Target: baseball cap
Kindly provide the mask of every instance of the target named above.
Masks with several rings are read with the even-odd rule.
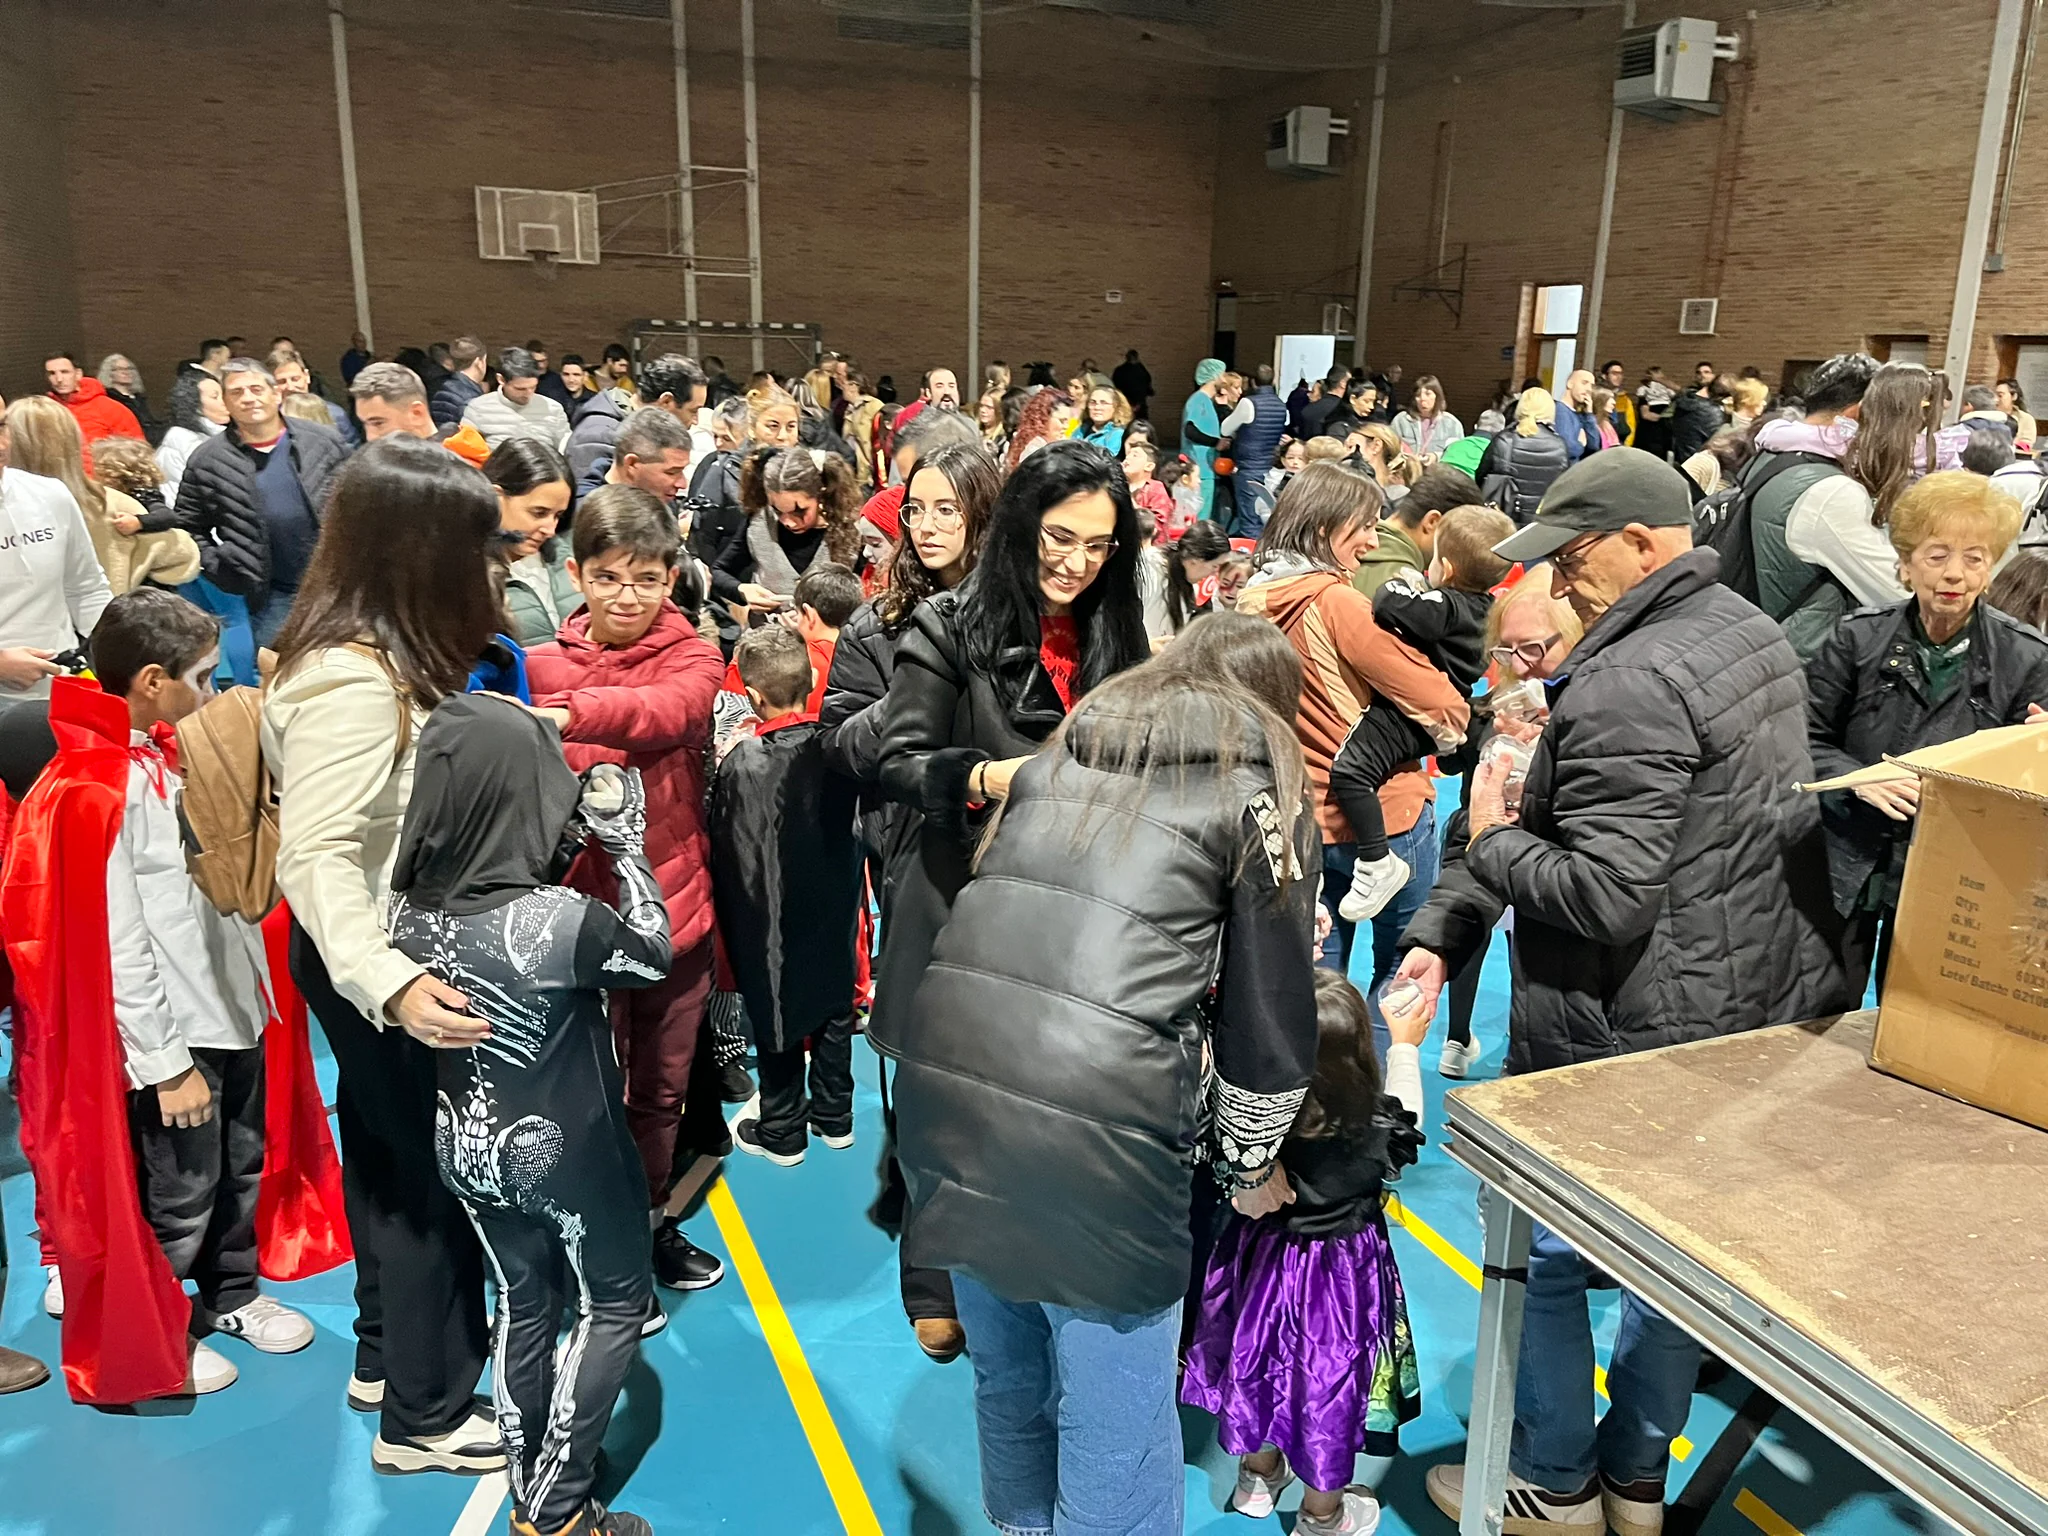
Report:
[[[1647,527],[1689,526],[1692,519],[1692,497],[1686,478],[1669,463],[1637,448],[1617,447],[1592,453],[1560,476],[1546,493],[1532,522],[1493,548],[1502,559],[1527,564],[1545,560],[1585,533],[1614,532],[1635,523]]]

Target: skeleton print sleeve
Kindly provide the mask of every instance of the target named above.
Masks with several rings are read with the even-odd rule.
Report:
[[[601,765],[587,773],[579,814],[591,837],[612,856],[617,892],[617,911],[592,903],[576,951],[579,984],[609,989],[643,986],[665,979],[672,959],[669,914],[644,852],[645,807],[639,776],[635,771]]]
[[[1216,1151],[1225,1174],[1256,1171],[1277,1156],[1303,1100],[1315,1059],[1317,1032],[1312,962],[1313,908],[1317,869],[1314,822],[1303,807],[1290,817],[1282,813],[1272,792],[1260,791],[1244,811],[1238,871],[1224,936],[1212,1041],[1215,1070],[1211,1093]]]

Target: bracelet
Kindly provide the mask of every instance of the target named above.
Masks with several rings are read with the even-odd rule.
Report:
[[[1270,1182],[1280,1167],[1277,1158],[1269,1161],[1260,1175],[1256,1179],[1246,1180],[1239,1176],[1235,1169],[1230,1170],[1230,1181],[1235,1193],[1247,1193],[1258,1189]]]

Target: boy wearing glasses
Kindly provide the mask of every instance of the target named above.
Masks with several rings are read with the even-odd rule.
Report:
[[[1489,665],[1484,636],[1494,586],[1507,576],[1511,564],[1493,553],[1493,547],[1516,530],[1507,514],[1485,506],[1464,506],[1446,511],[1438,524],[1426,580],[1409,571],[1384,581],[1374,596],[1375,623],[1416,648],[1469,697]],[[1365,710],[1331,763],[1330,788],[1358,840],[1352,888],[1339,903],[1339,915],[1353,922],[1369,921],[1407,884],[1412,871],[1390,848],[1377,792],[1401,766],[1438,751],[1431,734],[1394,708],[1381,704]]]
[[[591,491],[577,508],[568,570],[587,606],[527,659],[535,710],[558,725],[569,764],[579,773],[602,761],[639,769],[646,797],[646,854],[667,905],[675,960],[664,982],[612,995],[612,1025],[625,1085],[627,1119],[646,1177],[657,1283],[675,1289],[702,1289],[723,1278],[722,1262],[692,1245],[663,1210],[680,1172],[731,1150],[720,1110],[717,1069],[706,1043],[706,1008],[713,981],[713,928],[705,805],[705,753],[723,667],[717,647],[704,640],[672,600],[682,554],[678,522],[657,495],[620,482]],[[609,864],[585,852],[567,883],[608,903],[615,897]],[[663,1325],[657,1303],[646,1331]]]

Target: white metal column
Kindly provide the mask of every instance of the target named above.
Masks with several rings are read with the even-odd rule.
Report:
[[[754,0],[740,0],[741,41],[743,60],[743,112],[745,137],[746,205],[749,263],[750,319],[756,330],[752,340],[752,368],[758,373],[765,365],[765,340],[759,329],[764,320],[759,171],[759,141],[757,111],[755,18]]]
[[[687,0],[670,0],[672,55],[679,171],[678,234],[684,265],[684,304],[686,321],[693,324],[699,319],[696,259],[696,240],[685,6]],[[688,340],[693,353],[700,349],[693,333]]]
[[[1599,368],[1598,345],[1625,113],[1616,105],[1611,112],[1594,260],[1587,298],[1584,367]],[[1624,0],[1622,28],[1625,32],[1635,25],[1635,0]]]
[[[1959,259],[1954,299],[1943,364],[1952,385],[1948,410],[1951,420],[1958,412],[1971,354],[1996,182],[2025,0],[2000,0],[1995,28]]]
[[[345,17],[341,0],[329,0],[329,18],[343,185],[357,330],[361,331],[369,349],[374,355],[375,343],[367,284],[366,266],[353,131]]]
[[[1371,110],[1367,171],[1353,331],[1352,364],[1362,368],[1366,361],[1368,322],[1376,226],[1385,100],[1388,75],[1388,54],[1391,46],[1394,0],[1380,0],[1380,9],[1373,98]]]
[[[969,75],[967,271],[967,375],[962,381],[964,397],[970,394],[977,400],[981,391],[980,349],[981,172],[983,0],[970,0],[969,21]]]

